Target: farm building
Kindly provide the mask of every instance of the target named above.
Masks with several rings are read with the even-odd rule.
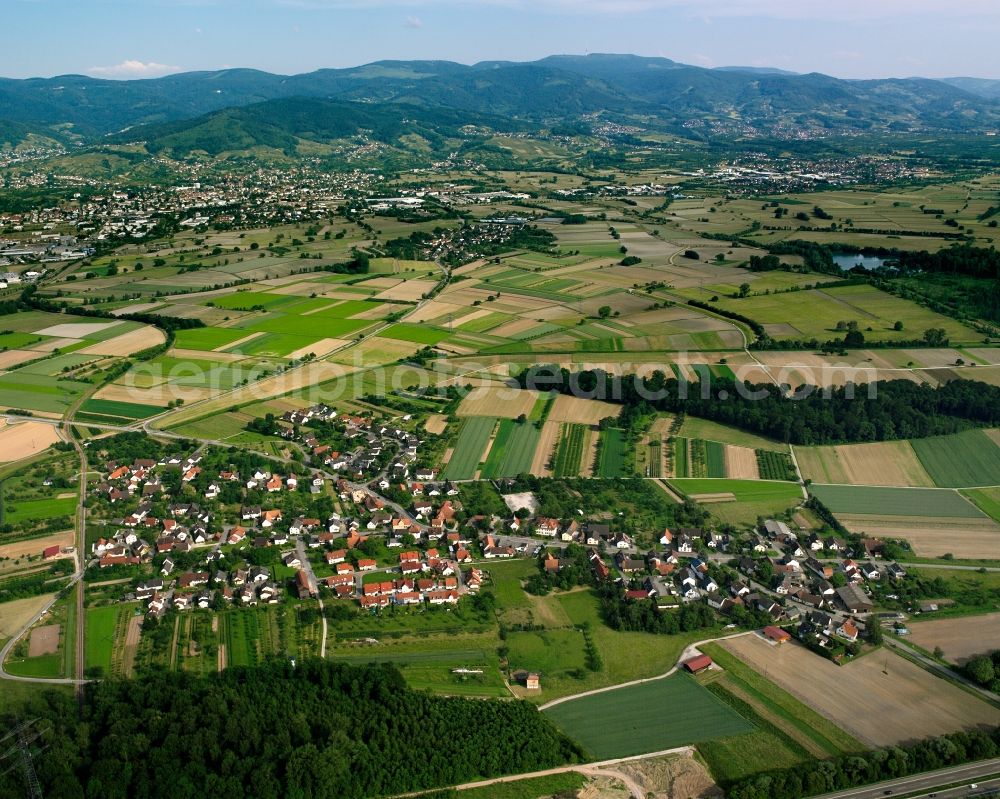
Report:
[[[526,690],[540,690],[540,675],[537,673],[526,673],[524,676],[524,682]]]
[[[44,549],[42,555],[45,560],[53,559],[59,557],[61,553],[61,549],[58,545],[54,545]]]
[[[763,633],[766,638],[778,644],[785,643],[791,639],[791,635],[786,631],[779,627],[772,625],[763,628]]]
[[[712,658],[707,655],[699,655],[684,661],[682,665],[686,670],[692,674],[697,674],[710,668],[713,664]]]
[[[840,600],[849,611],[856,612],[870,612],[873,608],[873,604],[871,600],[859,586],[849,584],[836,589],[837,595]]]

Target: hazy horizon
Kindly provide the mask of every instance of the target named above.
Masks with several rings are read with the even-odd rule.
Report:
[[[56,0],[15,0],[4,14],[9,30],[18,32],[0,54],[0,75],[11,78],[48,77],[76,74],[107,78],[147,78],[192,71],[247,68],[288,75],[388,60],[444,60],[467,64],[490,60],[531,61],[553,54],[622,53],[664,57],[698,67],[768,67],[803,73],[818,72],[841,78],[969,77],[1000,78],[1000,50],[994,46],[1000,31],[1000,15],[988,0],[956,0],[945,9],[931,0],[881,0],[877,3],[844,0],[834,8],[804,7],[790,0],[439,0]]]

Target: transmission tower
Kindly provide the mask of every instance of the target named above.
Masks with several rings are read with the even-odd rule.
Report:
[[[4,765],[8,766],[0,775],[3,776],[17,769],[21,770],[30,799],[42,799],[41,787],[33,763],[33,757],[44,750],[45,746],[36,747],[34,753],[30,745],[41,737],[46,731],[40,725],[39,719],[19,723],[0,739],[0,748],[7,746],[6,751],[0,752],[0,768]]]

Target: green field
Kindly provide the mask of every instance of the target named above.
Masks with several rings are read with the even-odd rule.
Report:
[[[793,502],[801,498],[801,493],[797,486],[787,482],[729,479],[670,479],[669,484],[682,493],[692,495],[730,493],[734,495],[736,502],[755,502],[776,500]]]
[[[984,515],[974,504],[961,496],[958,492],[947,489],[873,487],[866,486],[812,485],[809,490],[819,498],[832,512],[894,516],[921,516],[943,518],[978,518]]]
[[[498,420],[494,417],[469,417],[464,423],[454,446],[452,455],[443,473],[444,479],[461,480],[466,480],[475,478],[483,454]]]
[[[517,422],[509,419],[501,419],[496,437],[481,471],[481,477],[485,479],[500,477],[512,477],[529,472],[540,433],[534,424]]]
[[[598,462],[597,475],[602,478],[616,478],[626,476],[624,462],[626,447],[625,432],[617,428],[609,428],[601,431],[600,436],[600,454]]]
[[[973,502],[985,513],[996,521],[1000,522],[1000,488],[986,488],[982,489],[970,489],[959,492],[968,498]]]
[[[589,429],[587,425],[579,424],[564,424],[561,433],[555,454],[553,472],[555,477],[572,477],[580,474],[584,447]]]
[[[400,323],[391,326],[378,335],[387,338],[432,346],[449,337],[448,331],[443,330],[423,325],[404,323]]]
[[[81,406],[80,410],[86,413],[93,413],[103,415],[121,417],[127,419],[141,419],[161,413],[165,408],[150,405],[100,399],[88,399]]]
[[[79,500],[73,495],[72,497],[28,500],[5,501],[3,509],[3,519],[5,523],[16,524],[26,521],[37,521],[74,515]]]
[[[722,478],[727,476],[725,464],[725,446],[719,442],[709,441],[705,441],[706,458],[705,462],[706,472],[706,476],[710,478]]]
[[[238,329],[205,327],[199,328],[180,330],[176,332],[175,346],[179,349],[185,349],[209,351],[231,344],[250,335],[247,331]]]
[[[710,441],[714,441],[752,448],[788,452],[787,445],[731,427],[695,417],[686,416],[682,425],[679,435],[689,438],[698,438]]]
[[[86,628],[85,665],[88,669],[98,667],[102,669],[105,676],[111,676],[113,654],[115,647],[116,633],[121,608],[116,605],[86,609]]]
[[[507,634],[506,643],[509,649],[509,661],[511,669],[518,670],[537,671],[551,678],[564,677],[573,670],[581,670],[585,668],[585,661],[583,637],[580,631],[575,629],[553,629],[529,632],[511,632]]]
[[[597,759],[607,759],[644,754],[717,738],[751,732],[754,728],[751,724],[687,675],[678,674],[671,677],[602,693],[562,703],[544,711],[565,733],[582,744],[587,751]]]
[[[987,486],[1000,485],[1000,447],[982,430],[973,430],[955,435],[911,440],[911,445],[921,463],[936,485],[943,487]]]

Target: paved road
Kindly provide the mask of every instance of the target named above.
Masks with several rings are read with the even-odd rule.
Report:
[[[987,787],[1000,788],[1000,779],[980,780],[985,777],[991,777],[1000,772],[1000,758],[993,759],[939,770],[834,793],[824,794],[813,799],[878,799],[890,795],[907,795],[928,796],[935,792],[940,799],[977,795]],[[949,785],[960,782],[977,783],[980,787],[973,791],[967,786],[954,789],[935,791],[938,786]]]

